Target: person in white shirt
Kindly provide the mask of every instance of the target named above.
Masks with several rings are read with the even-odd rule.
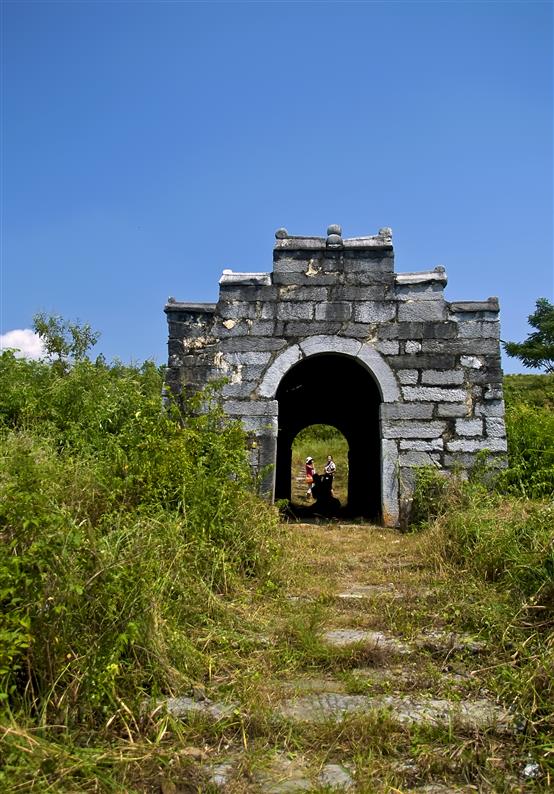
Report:
[[[331,455],[328,455],[326,464],[324,468],[325,474],[329,477],[330,481],[331,489],[332,487],[333,480],[336,470],[336,466],[333,460]]]

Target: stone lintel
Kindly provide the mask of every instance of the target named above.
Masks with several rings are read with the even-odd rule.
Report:
[[[251,272],[237,273],[230,270],[224,270],[219,281],[219,285],[245,285],[268,286],[272,285],[271,274],[266,272]]]
[[[286,238],[276,239],[274,250],[299,250],[308,249],[312,250],[316,249],[325,250],[328,246],[326,237],[315,237],[291,236]],[[342,239],[342,243],[340,247],[343,249],[372,249],[377,248],[391,250],[393,249],[391,237],[376,236],[358,237]]]
[[[448,305],[451,312],[479,312],[483,311],[494,312],[499,312],[499,303],[497,297],[490,297],[484,301],[466,301],[450,302]]]
[[[426,283],[437,282],[443,285],[447,285],[447,275],[444,268],[438,267],[431,271],[427,271],[403,273],[399,273],[395,274],[395,283],[400,286],[407,285],[425,284]]]
[[[177,312],[183,312],[193,314],[215,314],[217,303],[211,303],[183,302],[169,299],[164,308],[164,313]]]

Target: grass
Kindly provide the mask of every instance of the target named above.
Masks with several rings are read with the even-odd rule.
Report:
[[[238,765],[227,791],[253,791],[255,776],[283,756],[314,774],[329,760],[351,766],[360,792],[408,791],[431,782],[496,792],[521,791],[520,772],[529,755],[541,768],[532,790],[547,790],[552,782],[553,645],[552,640],[552,509],[548,502],[495,493],[480,485],[441,481],[422,503],[422,532],[406,534],[370,525],[279,525],[275,511],[252,496],[243,435],[216,410],[183,426],[159,412],[159,372],[84,363],[61,374],[3,356],[0,362],[5,387],[0,398],[0,531],[2,535],[0,578],[3,613],[0,664],[3,674],[0,761],[0,787],[6,792],[210,792],[209,766],[231,757]],[[445,727],[397,724],[385,710],[319,724],[295,723],[280,717],[274,708],[283,699],[321,685],[351,694],[447,697],[454,701],[486,694],[512,707],[523,730],[506,736],[453,723]],[[336,649],[321,641],[322,631],[340,626],[384,630],[409,643],[429,629],[470,633],[486,643],[482,653],[415,646],[409,658],[361,644]],[[302,433],[294,447],[294,472],[310,453],[320,468],[330,453],[338,465],[335,490],[342,502],[346,495],[347,451],[343,437],[320,427],[315,434]],[[197,716],[181,723],[159,706],[164,697],[194,692],[238,705],[230,716],[216,723]],[[388,587],[361,601],[344,602],[335,595],[357,584]],[[530,483],[523,465],[517,482]]]

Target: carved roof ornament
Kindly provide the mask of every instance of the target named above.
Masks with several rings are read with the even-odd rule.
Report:
[[[340,225],[336,224],[333,224],[328,227],[327,232],[327,240],[326,242],[328,247],[343,247],[342,233],[342,229]]]

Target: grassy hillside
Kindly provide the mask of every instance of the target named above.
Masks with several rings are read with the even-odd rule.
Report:
[[[504,376],[504,391],[506,403],[509,407],[523,403],[527,405],[554,410],[554,374],[517,374]]]
[[[154,791],[161,774],[176,769],[195,792],[191,755],[231,742],[246,747],[257,740],[270,747],[276,726],[261,713],[247,723],[237,714],[217,728],[200,720],[184,728],[158,706],[160,698],[210,688],[254,707],[260,682],[293,669],[331,663],[312,636],[319,605],[302,616],[308,624],[300,631],[281,592],[292,567],[299,582],[315,567],[299,537],[292,544],[290,531],[278,522],[275,510],[254,496],[242,430],[223,416],[215,399],[208,414],[185,422],[173,407],[160,411],[161,373],[151,363],[138,367],[83,361],[68,369],[22,360],[4,352],[0,357],[0,646],[1,714],[0,787],[6,791]],[[486,682],[500,698],[515,708],[526,726],[520,745],[547,771],[552,749],[554,588],[552,377],[510,376],[506,379],[507,418],[510,441],[510,467],[495,481],[422,480],[419,490],[422,552],[446,583],[440,619],[488,636],[499,646],[499,660]],[[347,473],[346,442],[335,432],[318,428],[302,432],[295,443],[293,473],[302,476],[305,455],[313,455],[320,470],[328,453],[334,456],[338,469],[336,491],[344,499]],[[301,738],[282,735],[285,746],[302,747]],[[415,734],[402,740],[417,749],[422,739]],[[273,630],[280,639],[275,649],[267,639]]]

